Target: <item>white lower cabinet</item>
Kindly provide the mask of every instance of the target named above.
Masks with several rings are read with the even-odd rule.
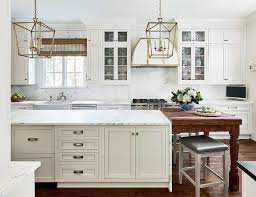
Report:
[[[114,187],[126,186],[129,187],[168,187],[171,182],[169,175],[169,126],[157,126],[153,125],[139,126],[132,125],[128,126],[115,125],[111,126],[71,126],[24,126],[18,125],[12,127],[12,159],[22,161],[41,161],[42,165],[36,172],[36,182],[58,182],[58,187],[91,187],[93,183],[97,187],[107,186]]]
[[[13,126],[12,129],[12,161],[40,161],[42,166],[38,168],[35,173],[35,177],[36,182],[55,182],[55,165],[54,146],[55,142],[54,137],[54,131],[53,127],[49,126]]]
[[[166,161],[168,157],[166,150],[166,145],[167,143],[166,138],[166,134],[165,130],[159,127],[137,127],[136,130],[136,179],[159,179],[168,178],[167,170]]]
[[[105,158],[104,156],[105,163],[105,167],[104,174],[106,179],[134,179],[135,177],[135,128],[133,127],[108,127],[104,129],[105,131]]]
[[[105,179],[123,179],[124,182],[127,179],[133,179],[137,181],[142,180],[146,181],[151,181],[153,180],[157,182],[159,180],[168,179],[167,166],[167,157],[168,159],[167,150],[166,132],[165,128],[157,127],[143,127],[132,127],[128,128],[120,127],[121,128],[116,127],[106,128],[105,131]]]

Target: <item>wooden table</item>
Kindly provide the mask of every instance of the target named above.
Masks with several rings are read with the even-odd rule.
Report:
[[[161,108],[161,110],[172,123],[172,133],[181,133],[190,131],[193,132],[204,132],[206,136],[211,132],[221,132],[225,131],[229,132],[230,136],[230,151],[231,163],[229,177],[229,189],[232,191],[239,191],[239,179],[237,163],[238,157],[239,145],[238,141],[239,133],[239,128],[242,123],[241,119],[236,117],[224,114],[218,117],[204,117],[194,114],[194,111],[183,111],[179,108],[173,107],[168,108]]]

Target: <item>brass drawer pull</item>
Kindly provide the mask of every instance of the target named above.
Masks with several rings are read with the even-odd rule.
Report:
[[[82,130],[80,131],[74,131],[73,134],[77,135],[81,135],[85,132]]]
[[[27,139],[29,142],[33,142],[38,141],[38,138],[29,138]]]
[[[81,156],[73,156],[74,159],[83,159],[83,158],[82,154]]]
[[[83,174],[83,170],[74,170],[74,174]]]
[[[83,143],[74,143],[73,145],[77,147],[79,147],[83,146]]]

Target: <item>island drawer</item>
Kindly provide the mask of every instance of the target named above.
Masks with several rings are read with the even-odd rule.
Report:
[[[77,138],[90,137],[98,137],[99,135],[99,131],[98,127],[91,126],[85,127],[67,126],[63,127],[59,127],[57,128],[58,136],[61,137],[73,137]]]
[[[98,150],[99,148],[99,141],[100,140],[91,138],[92,139],[80,140],[71,140],[73,141],[65,140],[59,140],[58,142],[58,146],[59,150]]]
[[[70,165],[68,164],[60,164],[58,167],[57,181],[60,182],[85,182],[99,179],[99,169],[98,165],[93,165],[75,164]]]
[[[13,148],[12,152],[16,154],[25,153],[54,153],[54,130],[50,127],[41,127],[31,126],[27,127],[25,126],[16,126],[18,127],[13,127],[12,134],[12,148]]]
[[[97,163],[99,160],[99,153],[97,152],[76,152],[72,153],[68,152],[70,153],[58,153],[59,161],[60,162],[93,162]]]

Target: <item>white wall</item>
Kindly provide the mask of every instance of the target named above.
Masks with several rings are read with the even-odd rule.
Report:
[[[246,74],[246,82],[249,89],[249,99],[255,103],[256,103],[256,72],[251,72],[248,68],[251,62],[256,63],[256,14],[254,15],[253,15],[249,18],[247,26],[247,32],[246,55],[246,67],[247,65]],[[253,124],[254,122],[254,128],[256,127],[256,123],[255,125],[256,119],[256,115],[254,115]],[[256,106],[254,103],[254,113],[256,110]],[[252,138],[256,139],[256,135]]]
[[[10,169],[9,170],[10,162],[10,126],[9,122],[10,98],[10,58],[10,6],[10,0],[1,0],[0,3],[0,44],[1,42],[0,49],[0,71],[1,69],[0,76],[0,157],[1,155],[0,164],[0,189],[6,184],[9,179]]]

